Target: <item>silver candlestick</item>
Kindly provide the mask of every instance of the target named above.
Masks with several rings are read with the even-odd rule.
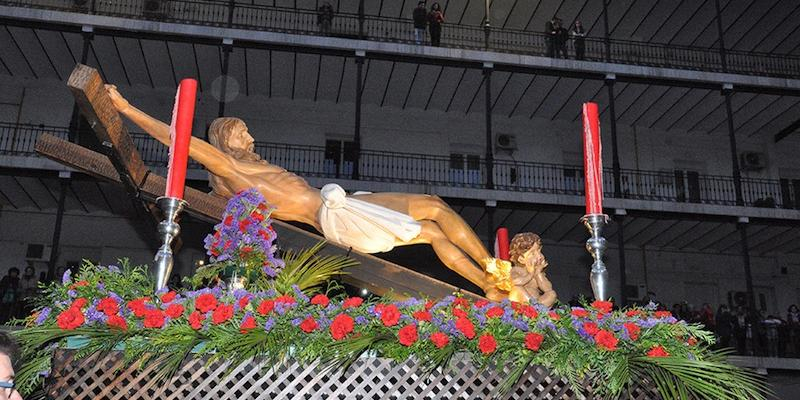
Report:
[[[164,216],[164,220],[159,223],[158,227],[158,231],[161,236],[162,244],[154,257],[156,276],[156,290],[160,290],[166,286],[173,267],[173,254],[171,246],[173,241],[180,233],[180,226],[176,221],[177,217],[187,204],[183,199],[172,197],[159,197],[156,201]]]
[[[590,281],[594,296],[596,300],[608,300],[608,272],[602,259],[604,251],[607,247],[606,240],[602,235],[602,231],[608,220],[608,216],[604,214],[589,214],[582,217],[581,220],[588,230],[590,234],[590,238],[586,241],[586,250],[591,254],[594,259],[591,270]]]

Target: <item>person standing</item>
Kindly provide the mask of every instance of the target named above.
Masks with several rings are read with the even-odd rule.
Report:
[[[320,32],[325,35],[329,35],[331,31],[332,21],[334,15],[334,11],[332,5],[326,1],[320,6],[318,10],[317,23],[320,27]]]
[[[555,17],[545,23],[545,31],[546,55],[551,58],[555,57],[555,43],[557,31],[556,28],[556,19]]]
[[[431,39],[431,46],[440,46],[441,33],[442,29],[442,25],[444,22],[444,16],[439,3],[434,3],[428,16],[428,23],[430,31]]]
[[[580,20],[576,20],[572,32],[573,42],[575,51],[576,59],[579,60],[584,60],[585,54],[585,41],[586,33],[584,29]]]
[[[563,27],[562,21],[560,19],[556,19],[556,57],[562,57],[568,60],[568,56],[566,47],[569,36],[567,29]]]
[[[14,366],[19,364],[19,348],[9,334],[0,332],[0,400],[22,400],[21,396],[15,388],[14,381],[15,375]]]
[[[730,312],[730,311],[726,305],[720,305],[717,311],[715,321],[715,330],[719,340],[719,348],[727,348],[730,346],[731,338],[733,331],[733,317]]]
[[[24,273],[20,280],[19,286],[20,300],[24,302],[18,307],[17,318],[22,318],[27,315],[33,310],[29,300],[35,297],[38,289],[39,281],[36,276],[35,269],[30,265],[24,269]]]
[[[800,356],[800,310],[796,304],[791,304],[787,311],[787,318],[786,318],[788,334],[788,344],[792,354],[795,356]]]
[[[425,1],[419,1],[417,7],[413,11],[412,18],[413,16],[414,31],[415,43],[419,45],[423,44],[427,27],[428,16],[428,12],[425,6]]]
[[[6,322],[17,314],[17,303],[19,299],[19,268],[13,267],[8,270],[7,275],[0,280],[0,323]]]

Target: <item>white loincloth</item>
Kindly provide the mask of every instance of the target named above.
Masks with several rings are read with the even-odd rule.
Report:
[[[325,238],[332,242],[351,247],[356,250],[366,253],[373,253],[390,251],[398,239],[406,243],[418,236],[421,230],[421,224],[408,215],[377,205],[347,196],[344,190],[338,184],[327,184],[320,191],[323,202],[319,212],[319,220]]]

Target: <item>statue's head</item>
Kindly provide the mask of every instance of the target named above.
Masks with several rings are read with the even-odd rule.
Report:
[[[237,159],[251,161],[255,161],[260,160],[260,156],[254,152],[254,139],[250,134],[246,125],[241,119],[230,117],[222,117],[214,120],[211,124],[208,131],[210,143],[217,148]]]
[[[514,236],[510,244],[509,254],[512,264],[528,267],[533,267],[546,262],[542,253],[542,244],[541,239],[537,234],[529,232],[524,232]]]

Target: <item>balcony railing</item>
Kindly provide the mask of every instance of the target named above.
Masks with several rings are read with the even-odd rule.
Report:
[[[140,19],[314,35],[320,35],[316,11],[239,3],[227,1],[163,0],[0,0],[0,4]],[[585,60],[660,67],[734,73],[763,76],[800,77],[800,56],[727,50],[724,64],[718,49],[611,39],[607,58],[604,38],[585,38]],[[442,31],[441,46],[536,55],[546,55],[546,42],[544,33],[502,28],[490,28],[487,42],[485,27],[446,23]],[[414,43],[413,27],[410,19],[369,16],[360,17],[351,13],[335,13],[329,35],[378,41]],[[574,57],[574,49],[569,48],[570,56]]]
[[[473,163],[455,165],[450,157],[374,150],[361,150],[359,157],[359,176],[353,177],[353,162],[342,155],[332,156],[324,147],[258,142],[254,149],[262,158],[302,176],[335,179],[347,179],[487,189],[486,162],[482,158]],[[736,200],[733,177],[706,175],[681,171],[646,171],[625,169],[621,170],[619,191],[615,190],[612,169],[606,169],[604,173],[605,197],[657,201],[726,205],[736,205]],[[493,164],[493,188],[497,190],[575,195],[582,196],[584,192],[583,166],[497,160]],[[742,178],[744,205],[754,207],[800,209],[800,181]],[[38,125],[0,124],[0,155],[16,155],[33,156],[36,138],[43,133],[53,133],[63,138],[68,137],[66,128]],[[167,167],[168,148],[145,134],[132,134],[133,140],[146,164],[153,167]],[[188,168],[199,169],[203,167],[191,160]]]

